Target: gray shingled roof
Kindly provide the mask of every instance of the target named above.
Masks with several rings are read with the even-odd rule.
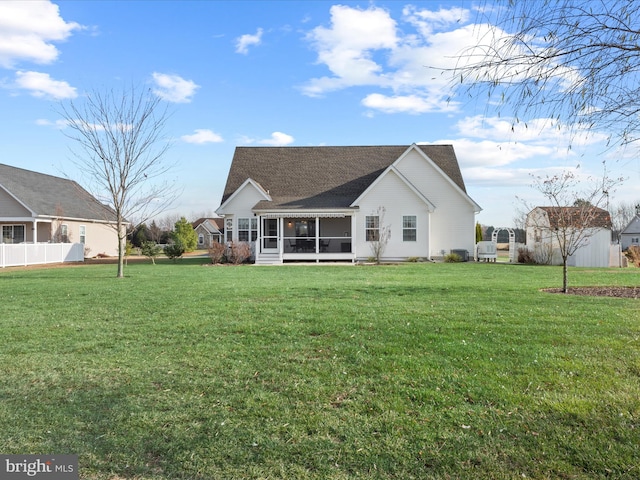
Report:
[[[43,216],[98,220],[103,221],[115,221],[115,216],[112,210],[99,202],[76,182],[66,179],[6,165],[0,163],[0,185],[9,192],[38,216]]]
[[[270,194],[272,202],[259,202],[256,208],[344,208],[352,204],[367,187],[407,150],[410,146],[323,146],[319,147],[240,147],[236,148],[221,203],[223,203],[249,178],[257,182]],[[422,145],[417,146],[437,165],[466,193],[465,187],[454,150],[451,145]]]
[[[549,220],[549,227],[554,228],[573,226],[579,227],[602,228],[610,229],[612,224],[609,212],[603,209],[596,207],[589,207],[588,213],[583,207],[558,207],[540,206],[539,208],[547,213]],[[584,225],[584,222],[588,222],[588,225]]]

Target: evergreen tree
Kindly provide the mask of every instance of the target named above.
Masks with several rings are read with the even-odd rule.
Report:
[[[174,230],[172,234],[172,238],[175,243],[183,246],[185,252],[190,252],[195,250],[197,246],[197,235],[191,224],[182,216],[179,221],[175,223]]]

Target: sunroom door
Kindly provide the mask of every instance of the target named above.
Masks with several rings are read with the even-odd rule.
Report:
[[[262,233],[263,231],[262,250],[263,253],[278,253],[279,249],[278,239],[279,237],[279,219],[275,218],[267,218],[263,220],[263,226]]]

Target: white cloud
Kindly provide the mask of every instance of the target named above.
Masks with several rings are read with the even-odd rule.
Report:
[[[398,42],[396,21],[392,19],[387,11],[375,6],[365,10],[334,4],[331,8],[331,28],[320,26],[308,33],[307,38],[318,52],[317,62],[326,65],[334,76],[311,80],[302,90],[306,94],[312,96],[320,95],[328,91],[355,85],[377,85],[386,83],[382,75],[382,68],[372,57],[377,50],[389,50],[395,48]]]
[[[37,119],[35,123],[37,124],[35,125],[42,126],[53,127],[57,129],[63,129],[67,127],[68,126],[68,122],[67,120],[59,119],[55,121],[51,121],[46,119]]]
[[[416,94],[401,96],[387,96],[376,93],[369,95],[362,100],[362,104],[369,108],[387,113],[401,113],[418,114],[437,110],[442,111],[455,110],[455,104],[449,104],[428,96],[421,96]]]
[[[236,45],[236,53],[244,54],[248,54],[248,50],[250,46],[256,46],[261,44],[263,32],[263,28],[258,28],[255,35],[247,34],[243,35],[237,38]]]
[[[216,133],[210,130],[206,129],[196,129],[194,134],[188,135],[182,135],[181,140],[187,143],[198,144],[219,143],[224,141],[222,137]]]
[[[290,135],[280,132],[273,132],[270,139],[265,139],[256,141],[259,144],[273,146],[283,146],[288,145],[294,142],[294,138]]]
[[[354,87],[369,88],[362,101],[363,106],[382,112],[419,114],[429,112],[458,110],[460,103],[451,100],[454,68],[487,60],[487,52],[482,46],[495,39],[510,38],[508,33],[492,25],[468,23],[472,17],[470,10],[456,7],[432,9],[410,6],[404,7],[402,18],[396,21],[387,10],[372,5],[367,10],[334,4],[330,11],[331,21],[330,26],[318,26],[310,31],[306,38],[317,53],[317,64],[326,66],[331,74],[310,79],[301,86],[302,93],[315,98],[336,90]],[[525,69],[516,70],[497,67],[491,70],[478,70],[478,76],[485,78],[503,78],[508,75],[515,80],[523,78]],[[543,69],[552,69],[560,87],[579,74],[573,70],[560,68],[556,65],[547,65],[538,69],[538,74],[544,75]]]
[[[177,75],[172,75],[155,72],[151,75],[157,87],[152,91],[161,98],[166,101],[174,103],[187,103],[191,102],[192,98],[199,86],[190,80],[186,80]]]
[[[32,96],[39,97],[49,97],[58,100],[76,98],[77,96],[76,88],[71,86],[66,82],[52,79],[49,74],[30,71],[25,72],[21,71],[17,71],[15,84],[18,88],[28,90]]]
[[[59,52],[52,42],[58,42],[63,41],[71,35],[73,31],[84,27],[74,22],[67,22],[60,17],[59,7],[48,1],[0,1],[0,67],[11,68],[20,61],[27,61],[42,64],[48,64],[57,59]]]

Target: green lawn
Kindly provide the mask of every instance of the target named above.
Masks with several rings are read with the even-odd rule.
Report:
[[[582,297],[543,293],[540,288],[561,286],[561,268],[494,264],[414,264],[387,266],[202,267],[200,258],[174,263],[128,265],[125,279],[115,279],[115,265],[0,271],[3,312],[0,327],[0,452],[6,454],[46,453],[78,454],[82,479],[391,479],[640,478],[640,301],[632,299]],[[640,269],[570,269],[570,285],[640,285]]]

